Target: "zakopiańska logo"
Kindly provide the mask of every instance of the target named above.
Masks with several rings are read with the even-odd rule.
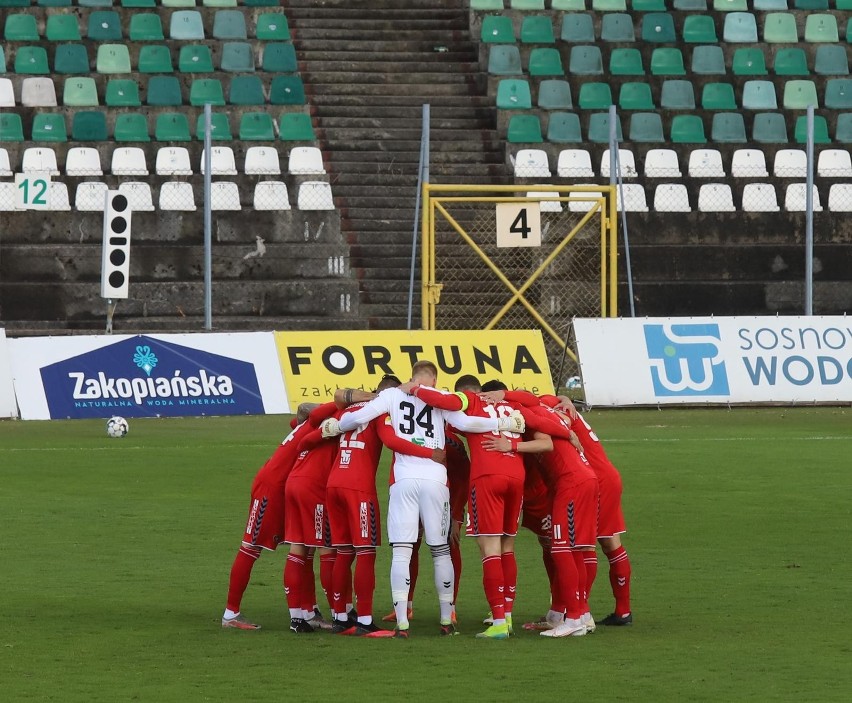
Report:
[[[644,324],[644,332],[655,396],[667,397],[687,397],[726,396],[730,393],[725,365],[720,354],[721,335],[717,324],[653,324]]]

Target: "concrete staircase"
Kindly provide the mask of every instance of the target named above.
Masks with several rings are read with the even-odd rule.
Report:
[[[504,147],[496,131],[496,109],[487,94],[487,78],[478,64],[478,45],[469,34],[469,11],[462,0],[384,0],[380,3],[361,0],[291,0],[285,9],[314,115],[314,122],[341,215],[341,231],[350,244],[351,268],[359,280],[361,318],[375,329],[400,329],[406,326],[423,104],[430,104],[430,181],[436,183],[506,183]],[[413,326],[420,325],[418,267]]]

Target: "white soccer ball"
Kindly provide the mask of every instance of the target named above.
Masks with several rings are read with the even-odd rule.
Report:
[[[571,390],[575,390],[581,388],[582,384],[580,377],[574,376],[567,379],[565,383],[567,389]]]
[[[129,430],[129,424],[125,418],[118,416],[112,416],[107,422],[106,427],[107,435],[112,438],[120,438],[126,436]]]

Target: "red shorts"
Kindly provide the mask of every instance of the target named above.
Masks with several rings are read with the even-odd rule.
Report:
[[[592,547],[596,546],[599,503],[598,480],[591,478],[578,484],[574,484],[569,487],[563,487],[557,482],[552,511],[552,546],[585,547]]]
[[[469,496],[467,532],[468,536],[513,535],[517,533],[523,496],[523,480],[495,474],[483,476],[471,481]]]
[[[381,545],[381,523],[379,503],[375,492],[366,492],[338,487],[329,487],[326,496],[326,509],[331,531],[331,546],[352,545],[356,547],[375,546]]]
[[[291,544],[300,544],[310,547],[331,547],[329,526],[325,508],[325,490],[317,488],[313,480],[297,476],[288,478],[285,491],[285,518],[284,541]]]
[[[600,500],[600,509],[598,529],[598,537],[611,537],[626,532],[626,527],[621,503],[622,493],[622,483],[620,473],[613,467],[604,471],[596,471],[599,480]]]
[[[247,546],[259,547],[274,551],[283,539],[285,523],[285,506],[284,493],[279,483],[273,485],[262,480],[256,480],[252,486],[249,515],[242,541]]]
[[[545,494],[540,494],[533,496],[524,498],[521,525],[535,534],[540,537],[550,537],[552,524],[551,513],[552,501],[549,495]]]

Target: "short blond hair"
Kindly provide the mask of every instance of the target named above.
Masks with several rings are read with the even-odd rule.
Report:
[[[433,362],[426,360],[418,360],[412,367],[412,381],[415,377],[420,376],[429,375],[433,377],[437,380],[438,374],[437,366]]]

